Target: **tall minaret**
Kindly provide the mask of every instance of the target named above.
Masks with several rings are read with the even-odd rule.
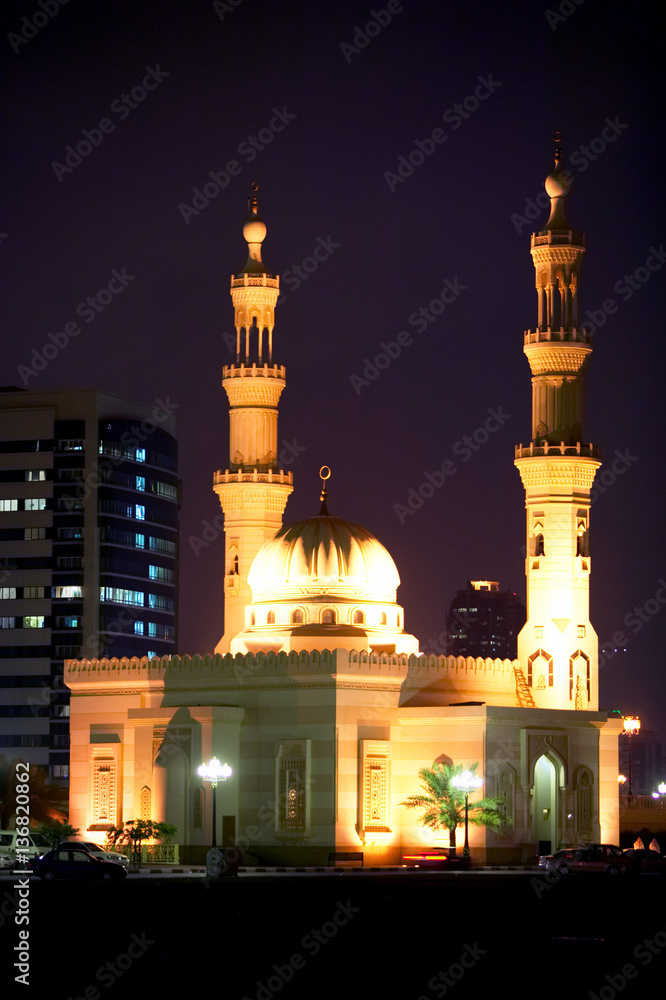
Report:
[[[228,468],[214,475],[214,490],[218,494],[225,518],[225,587],[224,634],[214,651],[228,653],[231,639],[245,627],[245,609],[252,601],[247,575],[261,545],[279,530],[286,502],[293,488],[293,475],[278,468],[278,401],[285,384],[285,368],[276,366],[272,361],[274,316],[279,290],[279,277],[268,272],[261,259],[261,245],[266,235],[266,226],[258,216],[257,184],[252,184],[253,196],[248,202],[250,215],[243,228],[243,235],[248,245],[248,257],[242,271],[231,277],[231,294],[235,312],[236,342],[236,363],[223,368],[222,384],[227,392],[230,410],[230,454]]]
[[[527,621],[518,638],[518,660],[537,708],[598,709],[598,640],[589,620],[589,515],[591,486],[600,463],[596,446],[582,441],[583,405],[583,372],[592,350],[589,333],[579,325],[580,270],[585,247],[585,235],[573,231],[566,217],[566,199],[572,176],[564,171],[558,133],[556,137],[555,167],[544,183],[551,202],[551,214],[544,228],[531,236],[531,252],[535,267],[538,304],[537,327],[524,333],[524,350],[532,370],[532,438],[528,447],[517,446],[515,462],[525,487],[527,519],[526,549]]]

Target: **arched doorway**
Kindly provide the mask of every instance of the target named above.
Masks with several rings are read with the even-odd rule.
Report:
[[[546,755],[542,755],[535,763],[534,774],[533,806],[534,824],[534,834],[538,854],[549,854],[557,850],[558,840],[558,788],[557,771],[553,762]]]

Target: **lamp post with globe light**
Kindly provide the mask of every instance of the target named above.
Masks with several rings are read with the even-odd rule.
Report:
[[[219,781],[225,781],[232,775],[232,768],[227,764],[222,765],[215,756],[209,762],[201,765],[196,771],[204,781],[211,783],[212,787],[212,850],[216,850],[216,789]]]
[[[483,785],[483,779],[470,771],[464,771],[461,775],[456,776],[451,779],[451,785],[465,793],[465,839],[463,853],[464,858],[469,859],[470,855],[468,837],[468,801],[470,792],[477,790]]]

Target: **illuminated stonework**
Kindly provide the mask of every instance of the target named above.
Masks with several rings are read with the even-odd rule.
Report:
[[[214,755],[230,764],[233,776],[216,789],[217,843],[231,844],[263,864],[326,864],[332,853],[364,854],[365,864],[401,864],[403,853],[447,841],[400,804],[419,789],[418,771],[436,761],[483,762],[484,794],[503,797],[510,824],[500,835],[472,827],[469,841],[475,862],[523,862],[540,852],[587,840],[612,843],[619,839],[618,735],[623,723],[597,710],[597,641],[588,612],[590,491],[600,459],[594,445],[582,442],[582,376],[590,354],[589,334],[578,326],[580,267],[585,241],[566,223],[563,186],[558,167],[547,183],[553,206],[546,228],[532,238],[539,312],[538,328],[525,334],[524,348],[533,370],[532,438],[515,456],[525,489],[528,616],[515,661],[419,655],[417,638],[405,632],[404,610],[397,603],[398,571],[386,548],[365,529],[329,515],[324,498],[319,515],[282,528],[282,515],[292,487],[291,475],[278,468],[277,408],[286,373],[272,359],[274,316],[280,283],[260,261],[265,229],[254,203],[244,230],[249,259],[230,284],[237,330],[235,363],[223,368],[231,425],[229,463],[213,480],[225,517],[225,634],[214,654],[143,659],[68,661],[64,678],[71,692],[70,822],[101,843],[108,826],[141,816],[173,823],[192,861],[203,861],[211,841],[212,799],[196,768]]]
[[[285,368],[273,363],[274,312],[279,294],[279,278],[268,273],[261,259],[261,247],[267,228],[259,217],[255,184],[249,218],[242,231],[248,245],[248,256],[242,272],[231,277],[231,295],[234,308],[236,333],[236,364],[224,366],[222,383],[228,397],[230,412],[229,467],[215,475],[214,484],[224,515],[226,548],[225,559],[225,579],[224,634],[216,648],[220,652],[228,651],[231,640],[244,626],[245,608],[251,599],[248,575],[254,559],[264,542],[280,528],[286,503],[293,488],[291,473],[285,474],[279,467],[278,428],[278,402],[285,383]]]
[[[583,401],[583,374],[592,351],[588,332],[579,328],[580,265],[585,248],[584,236],[572,230],[565,216],[567,190],[557,147],[555,168],[545,183],[551,199],[551,215],[544,229],[531,240],[538,300],[538,328],[525,334],[524,350],[532,370],[532,439],[528,447],[518,446],[514,462],[520,473],[526,496],[526,533],[527,621],[518,638],[518,659],[527,665],[526,677],[538,707],[583,710],[598,708],[598,640],[589,620],[589,531],[590,491],[600,462],[595,446],[582,443]],[[536,637],[544,647],[533,651]]]

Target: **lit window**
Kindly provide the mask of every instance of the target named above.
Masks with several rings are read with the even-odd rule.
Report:
[[[138,548],[145,548],[145,536],[142,534],[135,534],[135,546]]]
[[[0,617],[0,629],[15,628],[16,626],[16,617]]]
[[[0,589],[0,599],[16,599],[17,592],[15,587],[5,587]]]
[[[146,462],[146,452],[144,448],[137,448],[135,451],[135,460],[139,462]]]
[[[25,616],[23,620],[23,628],[45,628],[45,616]]]
[[[0,511],[14,511],[18,510],[18,499],[2,499],[0,502]]]
[[[135,489],[142,491],[145,491],[146,487],[146,481],[145,477],[136,475],[135,479],[136,483]]]
[[[26,511],[31,510],[46,510],[46,498],[26,498],[24,501],[24,508]]]
[[[140,621],[134,621],[134,630],[135,634],[142,635],[144,634],[144,623]]]
[[[26,481],[45,481],[46,477],[46,473],[45,470],[40,470],[37,469],[33,470],[25,470],[25,477]]]
[[[148,658],[153,658],[158,656],[157,652],[152,650],[149,650],[146,654]]]
[[[51,588],[51,594],[52,598],[61,599],[66,599],[70,600],[82,597],[82,586],[57,586]],[[27,596],[25,592],[28,589],[38,589],[42,591],[41,595],[29,595],[32,596],[44,596],[43,591],[43,588],[24,588],[24,596]]]
[[[146,512],[145,505],[140,505],[136,504],[135,507],[135,515],[134,515],[137,520],[145,520]]]

